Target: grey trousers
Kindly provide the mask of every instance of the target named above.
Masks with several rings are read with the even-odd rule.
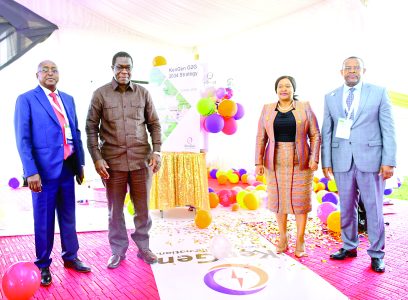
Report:
[[[111,248],[112,254],[116,254],[124,257],[129,245],[129,241],[126,228],[124,214],[124,201],[129,187],[130,198],[134,206],[135,212],[133,217],[135,229],[131,236],[139,249],[149,249],[149,231],[152,225],[148,210],[149,204],[150,190],[152,182],[152,172],[150,168],[144,168],[142,169],[128,172],[122,171],[117,171],[109,170],[110,178],[104,181],[106,189],[106,193],[108,201],[109,217],[109,230],[108,237]]]
[[[378,176],[378,172],[361,172],[353,162],[351,168],[348,172],[334,172],[335,180],[338,188],[340,200],[341,222],[341,235],[344,249],[349,250],[357,248],[359,243],[358,230],[358,215],[357,211],[358,205],[358,189],[366,211],[367,223],[367,229],[370,246],[367,251],[370,257],[375,258],[383,258],[385,254],[384,250],[385,244],[385,230],[383,214],[383,201],[385,184],[382,177]]]

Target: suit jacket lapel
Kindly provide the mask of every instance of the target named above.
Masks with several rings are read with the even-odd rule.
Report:
[[[368,85],[366,85],[363,83],[362,85],[360,99],[359,106],[354,118],[353,124],[355,123],[358,118],[361,114],[364,109],[365,105],[367,104],[368,98],[370,91],[370,89]]]
[[[39,85],[35,90],[36,96],[36,97],[39,102],[50,116],[59,126],[60,124],[56,115],[48,99],[43,90]]]
[[[343,87],[339,87],[334,93],[336,108],[338,112],[339,117],[344,118],[346,117],[345,111],[343,107]]]
[[[274,121],[277,115],[277,113],[276,109],[277,103],[272,103],[269,107],[268,106],[269,110],[267,113],[267,118],[266,120],[268,125],[267,125],[269,130],[268,133],[269,140],[274,141],[275,141],[273,124],[274,126]]]
[[[59,95],[64,107],[66,115],[70,124],[71,130],[72,128],[72,124],[73,124],[70,114],[69,108],[66,101],[65,102],[65,98],[62,93],[59,93]]]

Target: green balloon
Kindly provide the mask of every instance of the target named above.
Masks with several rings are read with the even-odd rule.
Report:
[[[129,201],[127,205],[127,209],[129,213],[129,214],[133,216],[135,214],[134,207],[132,201]]]
[[[209,98],[203,98],[199,100],[197,104],[197,109],[200,114],[204,116],[210,115],[215,112],[215,104],[213,100]]]

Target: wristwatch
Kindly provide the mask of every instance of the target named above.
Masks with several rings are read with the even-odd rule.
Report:
[[[155,151],[152,153],[155,154],[161,157],[161,152]]]

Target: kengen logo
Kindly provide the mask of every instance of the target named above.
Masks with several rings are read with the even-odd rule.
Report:
[[[245,264],[225,264],[212,267],[204,277],[205,284],[210,288],[221,293],[233,295],[244,295],[253,294],[258,292],[265,288],[268,280],[268,274],[263,270],[257,267]]]

